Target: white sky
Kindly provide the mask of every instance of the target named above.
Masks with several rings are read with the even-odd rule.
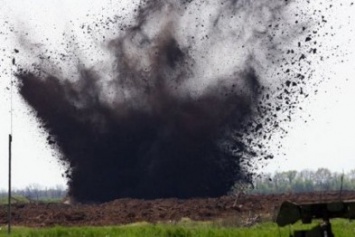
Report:
[[[311,98],[303,104],[304,113],[298,114],[291,123],[288,136],[282,140],[283,146],[281,152],[286,154],[277,156],[262,171],[314,169],[325,167],[333,171],[345,172],[355,168],[355,138],[355,77],[355,7],[335,9],[328,20],[332,24],[337,33],[332,42],[326,42],[328,47],[340,45],[338,52],[342,51],[348,54],[343,57],[345,63],[340,63],[340,57],[335,58],[318,66],[316,75],[324,74],[332,78],[318,87],[319,93]],[[53,40],[60,37],[69,20],[77,21],[79,25],[81,19],[88,19],[87,13],[95,15],[107,14],[107,10],[103,12],[102,7],[107,7],[112,4],[110,0],[105,1],[85,0],[2,0],[0,8],[0,23],[6,20],[10,23],[6,27],[0,24],[0,87],[0,189],[5,189],[7,185],[8,149],[8,135],[10,131],[9,92],[6,88],[10,85],[10,76],[3,73],[11,70],[11,57],[7,58],[18,43],[8,32],[9,25],[20,26],[38,37],[46,36]],[[34,183],[39,184],[44,187],[51,187],[57,185],[65,185],[66,181],[61,176],[63,170],[52,154],[54,152],[46,146],[45,135],[41,134],[37,122],[19,96],[14,92],[13,143],[13,187],[22,188]],[[307,117],[311,115],[306,124],[300,117]],[[351,1],[343,0],[344,4],[350,5]]]

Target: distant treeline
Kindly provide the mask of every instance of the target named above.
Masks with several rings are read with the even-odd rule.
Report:
[[[349,172],[345,173],[332,172],[326,168],[319,168],[318,170],[286,171],[263,174],[255,177],[253,184],[253,188],[244,184],[236,184],[233,192],[243,191],[249,193],[259,193],[263,194],[278,193],[285,193],[289,192],[296,193],[322,191],[331,191],[343,189],[344,190],[355,190],[355,168]],[[55,200],[62,199],[66,196],[67,192],[66,188],[60,185],[52,188],[44,188],[38,185],[34,184],[20,190],[19,189],[11,191],[14,197],[19,196],[24,197],[30,200],[38,201],[43,200]],[[0,190],[0,198],[4,198],[7,197],[7,190]]]
[[[32,184],[23,189],[18,189],[12,190],[12,195],[16,200],[16,197],[23,197],[27,199],[29,200],[27,201],[43,201],[58,200],[62,199],[66,196],[67,192],[66,188],[60,185],[54,187],[48,188],[44,188],[39,185],[35,184]],[[0,197],[5,198],[8,194],[7,190],[0,190]]]
[[[339,190],[342,188],[344,190],[355,190],[355,168],[349,172],[345,173],[332,172],[326,168],[320,168],[314,172],[313,170],[291,171],[276,172],[273,174],[264,174],[259,176],[254,179],[254,189],[251,190],[252,193],[261,193],[265,194],[272,193],[277,193],[294,192],[296,193],[305,192],[324,191]]]

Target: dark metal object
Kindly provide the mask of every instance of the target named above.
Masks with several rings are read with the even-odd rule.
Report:
[[[287,201],[283,202],[280,208],[275,221],[281,227],[293,224],[300,220],[303,224],[307,224],[311,223],[313,219],[322,219],[323,223],[309,230],[300,230],[293,233],[292,237],[334,237],[334,234],[332,232],[330,220],[332,218],[336,218],[355,219],[355,200],[337,200],[339,201],[317,202],[307,202],[295,203]]]

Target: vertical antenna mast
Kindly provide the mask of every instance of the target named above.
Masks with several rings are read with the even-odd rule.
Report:
[[[8,174],[8,235],[12,234],[11,233],[11,208],[12,190],[11,185],[12,169],[11,164],[12,166],[12,144],[13,124],[13,83],[12,74],[12,70],[11,68],[10,81],[10,125],[9,144],[9,152],[8,169],[9,167]],[[15,58],[12,59],[12,64],[15,65]]]

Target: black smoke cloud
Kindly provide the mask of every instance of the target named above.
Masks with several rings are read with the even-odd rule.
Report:
[[[67,174],[70,196],[81,202],[96,201],[101,202],[123,197],[146,198],[157,198],[176,197],[180,198],[220,196],[227,193],[236,181],[251,182],[253,171],[250,165],[254,160],[271,158],[266,145],[273,132],[280,125],[277,112],[288,108],[283,99],[276,103],[272,102],[270,85],[275,79],[267,78],[269,69],[275,68],[283,47],[291,43],[291,38],[298,34],[287,16],[290,10],[289,1],[201,1],[168,1],[152,0],[141,3],[135,10],[134,21],[128,26],[122,26],[116,21],[116,28],[121,30],[120,35],[105,46],[111,58],[109,67],[76,65],[76,77],[55,73],[59,70],[37,64],[36,68],[22,68],[18,73],[20,94],[34,110],[48,136],[48,142],[60,150],[60,157],[68,166]],[[293,90],[284,88],[283,81],[275,90],[289,102]],[[299,85],[294,78],[293,86]]]

